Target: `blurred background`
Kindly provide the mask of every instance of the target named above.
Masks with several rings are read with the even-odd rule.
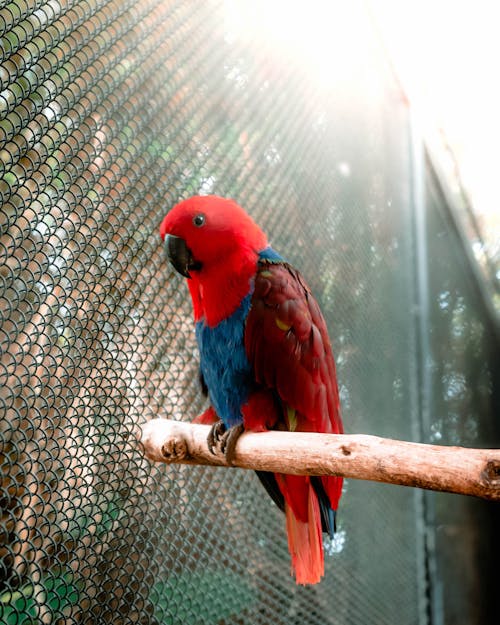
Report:
[[[470,241],[470,247],[493,290],[494,299],[498,311],[500,252],[500,213],[496,196],[496,149],[500,135],[497,113],[500,105],[500,89],[495,78],[500,46],[496,32],[497,7],[494,2],[486,0],[475,3],[446,0],[417,2],[392,0],[381,0],[350,3],[316,0],[305,6],[302,2],[229,0],[225,3],[228,35],[254,40],[262,37],[294,62],[306,65],[310,76],[325,87],[332,86],[339,74],[354,62],[363,63],[364,46],[353,47],[353,36],[364,36],[348,26],[349,20],[364,19],[370,32],[365,35],[376,38],[395,79],[411,106],[415,121],[426,142],[426,147],[447,183],[454,202],[456,215]]]
[[[235,197],[267,231],[274,247],[302,271],[325,312],[336,357],[345,431],[448,445],[499,447],[499,216],[495,200],[495,150],[499,137],[494,3],[332,2],[140,0],[16,0],[0,5],[0,133],[0,413],[0,622],[9,624],[335,624],[482,625],[499,621],[497,582],[499,507],[492,502],[347,479],[335,541],[327,543],[326,577],[317,587],[297,587],[290,575],[284,520],[252,472],[194,467],[166,467],[149,464],[135,440],[136,427],[157,416],[190,420],[206,406],[198,384],[198,360],[187,288],[166,264],[157,229],[164,215],[180,199],[200,192]]]
[[[439,164],[441,174],[447,178],[450,192],[454,197],[457,215],[470,241],[472,251],[484,273],[486,281],[493,283],[493,297],[498,311],[498,289],[500,254],[500,217],[495,186],[495,148],[500,135],[500,127],[496,114],[500,101],[500,90],[494,78],[496,61],[500,52],[500,45],[494,31],[497,12],[495,3],[485,1],[475,4],[468,2],[395,2],[382,0],[367,4],[398,79],[409,98],[412,107],[417,113],[425,135],[427,148]]]

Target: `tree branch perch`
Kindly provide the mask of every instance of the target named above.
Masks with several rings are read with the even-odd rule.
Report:
[[[303,475],[340,475],[349,478],[382,482],[475,496],[500,502],[500,449],[474,449],[423,444],[387,439],[369,435],[342,435],[270,431],[261,433],[244,433],[238,441],[233,466],[240,468]],[[229,466],[221,453],[211,454],[206,441],[210,426],[155,418],[143,426],[141,440],[148,458],[158,462],[224,466]]]

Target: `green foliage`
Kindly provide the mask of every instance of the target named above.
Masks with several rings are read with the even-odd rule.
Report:
[[[26,584],[16,591],[7,591],[0,595],[0,622],[5,625],[37,625],[40,621],[40,614],[42,610],[51,614],[61,616],[72,606],[78,603],[80,594],[71,571],[63,571],[59,569],[47,571],[38,585],[30,583]]]
[[[249,606],[255,602],[254,592],[249,586],[247,580],[223,570],[219,569],[211,571],[183,572],[180,576],[159,582],[152,589],[150,598],[155,608],[155,615],[161,625],[196,625],[200,623],[218,623],[222,620],[239,615]]]

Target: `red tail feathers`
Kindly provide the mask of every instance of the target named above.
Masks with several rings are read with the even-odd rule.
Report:
[[[303,478],[307,490],[307,520],[298,520],[288,502],[285,503],[286,519],[289,549],[291,556],[292,572],[295,576],[297,584],[315,584],[319,582],[324,574],[324,560],[321,518],[318,498],[308,478]]]

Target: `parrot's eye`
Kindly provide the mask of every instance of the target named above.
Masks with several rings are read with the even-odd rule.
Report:
[[[193,223],[196,227],[200,227],[204,225],[205,223],[205,215],[203,214],[197,214],[193,219]]]

